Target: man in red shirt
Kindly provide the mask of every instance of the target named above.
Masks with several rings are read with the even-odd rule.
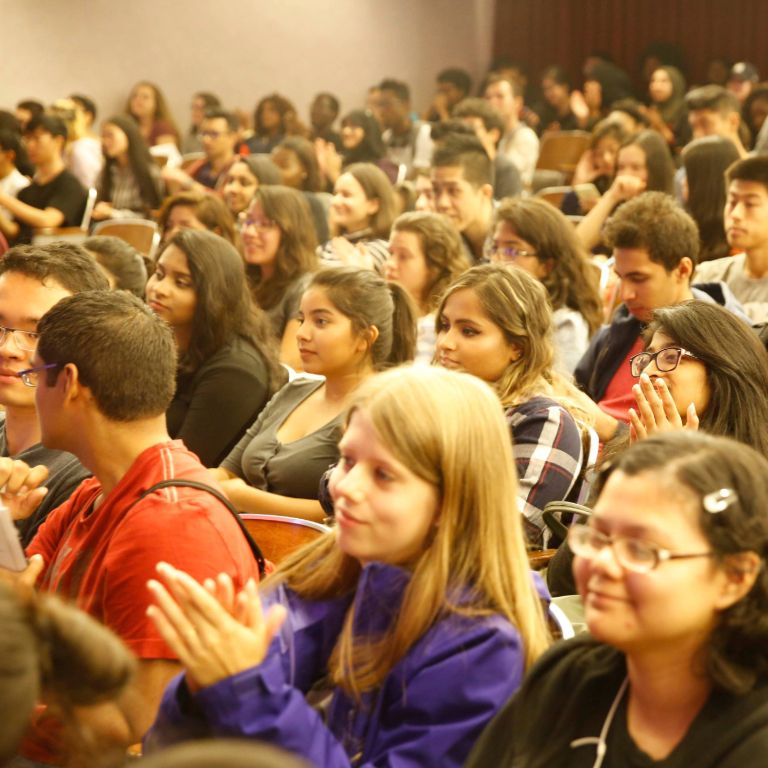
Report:
[[[142,493],[161,480],[182,479],[216,485],[200,461],[179,442],[169,440],[164,414],[174,392],[177,359],[171,329],[139,300],[125,292],[87,292],[63,299],[44,315],[37,328],[40,336],[32,367],[19,375],[35,389],[43,444],[75,454],[94,476],[84,481],[67,502],[53,511],[27,549],[28,556],[39,555],[43,560],[40,588],[66,597],[116,632],[140,660],[134,695],[125,705],[122,722],[117,709],[99,715],[100,720],[132,742],[138,741],[152,722],[164,687],[181,666],[145,614],[151,598],[146,586],[159,561],[166,561],[202,580],[225,571],[241,589],[250,578],[258,578],[258,568],[246,539],[230,511],[208,491],[172,486],[142,497]],[[15,517],[28,512],[39,496],[40,470],[6,459],[0,463],[0,481],[6,480],[5,500]],[[50,761],[50,752],[41,748],[47,735],[41,726],[24,751],[27,758]],[[35,557],[28,569],[33,572],[41,566]]]

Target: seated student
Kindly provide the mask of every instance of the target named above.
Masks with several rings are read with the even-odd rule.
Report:
[[[302,192],[311,210],[318,242],[325,242],[328,238],[328,216],[329,196],[316,194],[324,191],[325,183],[321,173],[315,145],[306,138],[299,136],[290,136],[283,139],[271,153],[272,160],[280,172],[282,184]]]
[[[107,282],[92,258],[81,247],[68,243],[55,243],[44,246],[18,246],[6,253],[0,264],[0,373],[0,404],[5,408],[0,417],[0,455],[23,461],[31,466],[42,465],[48,468],[47,493],[33,514],[17,523],[23,546],[28,545],[50,512],[67,500],[83,480],[90,474],[71,453],[46,447],[42,443],[34,389],[26,386],[17,374],[33,366],[33,359],[38,340],[38,324],[43,315],[62,298],[83,291],[108,290]]]
[[[653,310],[687,301],[693,298],[720,303],[746,319],[738,303],[724,284],[704,284],[692,287],[690,283],[698,247],[698,233],[695,223],[675,202],[671,196],[656,192],[647,192],[624,204],[608,222],[604,232],[604,239],[613,250],[614,268],[620,282],[620,297],[622,301],[609,324],[595,334],[587,351],[575,369],[576,384],[601,407],[596,413],[595,428],[603,441],[612,439],[633,401],[631,377],[628,362],[631,357],[643,350],[642,329],[651,319]]]
[[[682,154],[683,167],[685,171],[685,183],[683,187],[683,198],[686,209],[697,224],[700,237],[700,247],[698,257],[699,264],[728,256],[730,252],[723,221],[723,212],[726,201],[725,171],[739,159],[738,151],[731,141],[717,136],[709,136],[694,140],[684,147]]]
[[[337,445],[344,410],[360,385],[377,370],[414,359],[416,315],[411,302],[404,289],[394,283],[388,284],[371,270],[348,267],[324,269],[315,274],[301,300],[296,338],[304,371],[326,378],[297,379],[284,386],[272,399],[239,443],[213,474],[220,481],[233,504],[241,511],[285,515],[321,521],[325,515],[317,499],[321,475],[338,460]]]
[[[281,176],[278,168],[269,158],[257,155],[238,157],[230,167],[225,176],[222,190],[224,202],[232,215],[235,219],[249,207],[257,190],[263,185],[276,185],[281,183]]]
[[[158,719],[144,742],[147,753],[164,744],[216,733],[266,740],[327,768],[396,765],[460,768],[486,723],[548,644],[540,603],[529,572],[518,512],[507,502],[517,491],[509,440],[496,398],[481,382],[461,374],[420,367],[386,372],[364,384],[345,410],[345,430],[339,448],[342,458],[329,481],[336,511],[337,529],[291,557],[264,586],[265,619],[239,623],[219,602],[177,570],[160,566],[161,582],[150,583],[157,605],[150,610],[170,643],[180,651],[192,648],[186,672],[168,687]],[[201,652],[204,625],[197,620],[197,606],[205,606],[216,640],[228,632],[236,658],[230,666],[207,662]],[[309,705],[304,695],[322,678],[334,688],[326,718]],[[243,594],[240,602],[256,609],[261,600],[255,592]]]
[[[200,133],[203,149],[204,157],[193,162],[184,169],[166,166],[163,170],[162,176],[171,193],[182,190],[203,193],[214,191],[221,191],[227,171],[236,159],[235,148],[238,141],[239,122],[236,116],[231,112],[215,107],[207,112],[202,122]]]
[[[554,351],[552,340],[552,314],[544,287],[526,272],[494,265],[484,265],[471,268],[445,291],[436,314],[437,342],[436,363],[443,367],[466,371],[494,386],[503,405],[510,429],[519,482],[518,505],[523,514],[528,542],[540,547],[544,539],[543,510],[547,503],[566,499],[576,487],[581,468],[583,453],[580,430],[570,412],[554,399],[553,379]]]
[[[389,161],[398,166],[404,166],[408,175],[419,168],[429,167],[432,150],[432,143],[430,135],[430,125],[427,121],[413,120],[409,86],[404,82],[395,79],[387,78],[378,85],[379,93],[376,117],[383,130],[382,138],[386,149],[386,156]]]
[[[472,87],[472,81],[469,73],[462,69],[456,68],[447,68],[438,74],[436,80],[436,91],[429,106],[423,115],[424,121],[437,122],[449,119],[456,105],[471,95]]]
[[[227,207],[218,196],[191,192],[180,192],[165,199],[158,214],[157,222],[162,238],[161,242],[165,242],[182,229],[208,230],[222,237],[237,247],[240,238],[235,228],[235,221]]]
[[[620,205],[646,191],[657,191],[672,195],[674,191],[674,166],[669,149],[660,134],[652,130],[645,130],[631,137],[620,147],[617,155],[615,174],[609,187],[583,219],[576,226],[577,235],[587,250],[591,251],[603,243],[602,230],[604,224]]]
[[[110,118],[102,124],[102,148],[104,156],[104,165],[97,186],[98,195],[92,218],[97,221],[120,218],[149,218],[152,211],[159,209],[163,198],[163,187],[158,166],[153,162],[146,144],[136,124],[131,118],[118,115]]]
[[[68,138],[64,155],[66,167],[86,189],[95,186],[101,171],[103,161],[100,141],[92,132],[85,123],[85,113],[77,105],[72,98],[56,100],[50,109],[50,113],[62,119],[67,126]]]
[[[751,157],[740,160],[729,167],[726,172],[727,194],[724,216],[725,229],[729,247],[738,254],[708,262],[698,267],[694,276],[697,282],[721,281],[727,284],[741,303],[752,322],[763,322],[768,320],[768,157]]]
[[[335,183],[329,214],[329,226],[331,237],[319,250],[319,256],[324,263],[358,265],[382,272],[387,256],[387,242],[396,213],[396,198],[392,187],[384,172],[371,163],[357,163],[346,167]]]
[[[765,120],[768,115],[768,86],[764,85],[758,85],[750,94],[744,104],[742,110],[744,121],[752,136],[752,143],[748,146],[758,154],[762,154],[759,150],[758,141],[765,123]]]
[[[650,127],[650,122],[641,103],[633,98],[624,98],[614,103],[605,119],[610,122],[616,122],[620,124],[629,135],[635,134]]]
[[[15,116],[18,122],[18,129],[21,133],[25,133],[27,126],[32,119],[41,116],[45,112],[45,108],[43,104],[36,100],[29,99],[18,102],[15,108]]]
[[[768,499],[768,460],[749,447],[726,438],[680,432],[643,440],[615,459],[600,479],[602,489],[589,525],[572,526],[568,539],[576,555],[574,570],[590,633],[559,644],[538,661],[520,690],[479,739],[466,766],[511,765],[539,768],[555,765],[581,766],[688,765],[700,768],[754,768],[764,765],[768,741],[768,595],[764,565],[768,539],[765,510]]]
[[[240,218],[244,257],[248,282],[255,302],[270,318],[274,338],[280,347],[280,360],[294,368],[300,368],[301,362],[296,344],[297,314],[301,297],[310,279],[310,274],[317,269],[316,247],[317,243],[308,205],[300,193],[287,187],[275,185],[262,187],[257,191],[249,208]]]
[[[332,144],[338,152],[341,148],[341,135],[332,127],[340,114],[340,107],[339,100],[332,93],[322,92],[315,96],[310,107],[310,122],[312,139]]]
[[[26,151],[19,135],[11,131],[2,129],[0,133],[0,193],[11,197],[16,198],[19,191],[30,184],[30,179],[24,174],[19,166],[22,165],[27,172],[28,161]],[[17,230],[12,216],[9,211],[0,206],[0,234],[7,238],[12,238]]]
[[[0,205],[12,215],[14,220],[7,224],[7,234],[19,244],[31,241],[33,229],[79,226],[85,209],[87,193],[78,180],[64,167],[63,152],[67,138],[67,127],[58,117],[42,115],[29,121],[24,138],[30,161],[35,165],[36,171],[31,184],[20,190],[16,197],[0,192]]]
[[[692,90],[687,93],[685,99],[688,110],[688,116],[693,138],[715,135],[728,139],[733,142],[742,158],[747,156],[747,152],[740,136],[741,116],[741,106],[737,97],[726,89],[715,85],[707,85]]]
[[[112,714],[121,714],[116,703],[130,682],[135,670],[135,662],[130,653],[113,633],[81,611],[50,595],[38,595],[23,586],[0,583],[0,624],[3,628],[0,674],[0,715],[3,724],[0,730],[0,761],[4,765],[17,765],[14,759],[37,703],[44,698],[65,714],[66,738],[83,764],[94,765],[118,764],[123,755],[114,754],[115,746],[100,738],[97,719],[91,716],[110,705],[116,706]],[[111,726],[119,731],[121,726],[113,718]]]
[[[486,244],[492,223],[493,209],[493,163],[478,138],[469,136],[450,135],[435,150],[432,160],[432,196],[436,212],[448,217],[462,237],[467,254],[473,263],[481,263],[484,259]]]
[[[201,140],[200,134],[202,123],[208,110],[222,107],[221,101],[216,95],[209,92],[200,91],[194,94],[190,104],[190,125],[188,131],[182,138],[180,147],[180,151],[185,154],[203,151],[203,146]]]
[[[416,363],[431,364],[435,354],[435,310],[445,289],[470,267],[457,232],[444,217],[429,212],[408,212],[398,217],[393,224],[389,245],[389,255],[385,268],[385,275],[388,280],[397,282],[406,289],[418,310]]]
[[[125,114],[131,117],[135,120],[146,143],[150,147],[166,143],[178,146],[180,135],[172,116],[165,97],[157,85],[146,81],[141,81],[134,85],[125,106]]]
[[[110,236],[92,236],[83,241],[82,247],[92,255],[108,280],[110,289],[115,290],[126,290],[140,298],[144,298],[147,279],[147,271],[142,254],[127,242],[119,238]]]
[[[251,305],[242,257],[230,243],[211,233],[187,229],[179,231],[164,247],[157,258],[155,270],[147,282],[146,297],[150,308],[173,328],[179,359],[175,394],[167,412],[168,434],[175,439],[179,439],[207,466],[217,466],[228,455],[272,395],[285,381],[285,372],[278,364],[267,319]]]
[[[535,109],[537,128],[539,135],[547,131],[567,131],[587,128],[586,115],[582,120],[571,110],[571,84],[570,79],[564,69],[558,66],[549,66],[541,73],[541,91],[545,101]]]
[[[726,84],[727,89],[735,95],[743,105],[749,96],[760,81],[760,77],[758,71],[754,65],[748,62],[740,61],[732,65]]]
[[[653,72],[648,86],[649,104],[646,113],[651,123],[651,128],[659,132],[673,152],[677,153],[691,139],[691,129],[685,97],[686,93],[686,84],[683,74],[675,66],[665,65],[659,67]]]
[[[139,740],[153,718],[161,690],[178,669],[175,652],[169,649],[146,615],[146,582],[158,561],[171,561],[201,580],[226,570],[242,588],[250,578],[259,578],[255,558],[234,516],[212,492],[174,485],[145,494],[156,482],[192,480],[216,486],[205,467],[179,442],[170,441],[166,429],[166,412],[175,388],[176,349],[171,329],[138,299],[125,292],[89,291],[61,299],[40,321],[38,348],[25,378],[35,389],[42,439],[47,448],[72,451],[94,475],[48,517],[26,551],[32,559],[26,573],[28,578],[41,571],[40,590],[63,595],[117,633],[139,660],[133,696],[125,701],[130,743]],[[28,513],[40,497],[46,469],[16,461],[3,464],[1,482],[7,486],[4,500],[15,518]],[[56,763],[47,746],[51,733],[50,716],[43,716],[23,753],[27,758]]]
[[[589,344],[589,340],[602,324],[602,304],[600,295],[598,274],[576,236],[572,224],[552,205],[544,201],[530,198],[503,201],[496,211],[494,232],[489,254],[491,262],[504,264],[525,270],[545,286],[553,309],[554,335],[558,368],[570,375]]]
[[[518,81],[510,79],[499,73],[492,73],[486,81],[484,96],[490,105],[500,113],[504,122],[504,127],[498,146],[499,153],[508,159],[519,171],[526,188],[530,186],[539,153],[539,140],[534,130],[522,122],[520,116],[524,109],[523,98],[523,90]]]
[[[493,197],[497,200],[522,194],[523,184],[520,172],[504,153],[498,152],[498,145],[504,128],[504,124],[500,114],[484,99],[477,98],[463,100],[454,108],[454,118],[471,127],[494,164]]]
[[[250,154],[258,154],[269,153],[288,134],[287,115],[293,108],[289,101],[275,92],[261,99],[256,106],[254,113],[254,133],[246,142]]]

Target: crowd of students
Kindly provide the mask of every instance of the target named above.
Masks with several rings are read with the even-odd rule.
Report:
[[[388,78],[369,90],[367,103],[343,115],[332,93],[317,94],[305,125],[292,102],[275,92],[259,100],[249,128],[211,92],[193,94],[190,130],[180,132],[157,85],[136,83],[122,113],[104,119],[96,139],[96,104],[79,94],[45,107],[29,100],[0,120],[0,372],[0,490],[28,557],[26,569],[0,568],[0,760],[16,766],[61,765],[118,766],[140,741],[146,765],[491,766],[759,766],[768,752],[768,441],[765,434],[768,404],[768,157],[762,156],[758,76],[751,64],[735,64],[728,83],[687,88],[680,68],[663,60],[648,68],[648,103],[635,102],[629,76],[605,57],[590,57],[579,92],[557,66],[542,72],[542,104],[525,107],[526,84],[519,66],[489,72],[475,98],[467,72],[445,69],[423,117],[414,114],[407,84]],[[163,239],[152,261],[116,237],[34,244],[35,230],[80,224],[89,186],[97,190],[93,218],[155,217]],[[272,569],[242,532],[238,511],[326,521],[329,531]],[[561,209],[536,196],[538,152],[549,131],[592,131]],[[589,633],[567,641],[552,637],[551,595],[579,595]],[[545,522],[548,503],[586,502],[562,543]],[[544,579],[529,569],[530,550],[558,546]]]

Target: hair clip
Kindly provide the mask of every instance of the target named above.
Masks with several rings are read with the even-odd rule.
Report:
[[[703,506],[706,511],[712,514],[716,514],[722,512],[738,501],[738,497],[735,491],[729,488],[723,488],[708,494],[703,497]]]

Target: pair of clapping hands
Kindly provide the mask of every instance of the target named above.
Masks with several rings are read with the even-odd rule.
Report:
[[[698,430],[699,420],[694,403],[690,403],[687,409],[685,422],[681,416],[664,378],[651,379],[646,373],[640,375],[639,383],[632,386],[638,409],[630,408],[628,413],[630,421],[630,442],[635,442],[658,433],[683,429]]]

